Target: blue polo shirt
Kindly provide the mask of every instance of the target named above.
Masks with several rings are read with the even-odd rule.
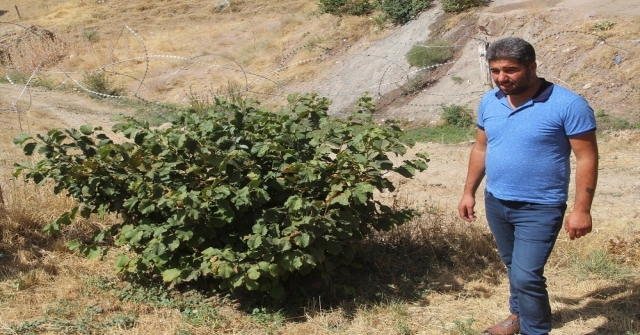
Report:
[[[569,138],[580,136],[596,130],[596,124],[594,112],[584,98],[564,88],[542,79],[542,86],[531,99],[513,111],[506,97],[497,87],[486,93],[480,101],[478,113],[478,127],[485,131],[488,140],[486,156],[486,190],[492,193],[497,199],[547,204],[564,204],[567,200],[570,177],[570,159],[571,149]]]

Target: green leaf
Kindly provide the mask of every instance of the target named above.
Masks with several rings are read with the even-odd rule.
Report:
[[[252,235],[247,241],[247,245],[249,248],[254,250],[259,248],[262,244],[262,237],[259,235]]]
[[[193,236],[194,235],[193,231],[177,230],[176,233],[176,237],[184,241],[190,240]]]
[[[277,264],[270,264],[269,267],[269,272],[272,277],[277,278],[282,274],[282,270],[284,270]]]
[[[260,286],[258,282],[254,280],[246,279],[245,280],[245,284],[246,288],[250,291],[254,291],[258,290]]]
[[[166,282],[172,282],[176,279],[180,277],[182,271],[179,269],[173,268],[175,269],[169,269],[162,272],[163,281]]]
[[[341,253],[339,252],[342,252],[342,247],[341,243],[335,240],[331,239],[330,238],[327,242],[326,247],[327,252],[328,252],[333,255],[337,255]]]
[[[73,251],[78,250],[78,249],[81,245],[81,242],[77,240],[73,240],[69,242],[68,245],[69,250]]]
[[[292,244],[291,243],[288,239],[284,238],[280,240],[279,246],[281,251],[287,251],[291,249],[292,248]]]
[[[303,248],[305,248],[309,246],[310,242],[310,237],[308,234],[304,233],[293,238],[295,244]]]
[[[303,204],[304,204],[303,199],[295,195],[288,198],[284,205],[294,211],[297,211],[301,209]]]
[[[415,167],[410,164],[406,163],[401,166],[395,169],[395,172],[399,173],[401,175],[406,178],[412,178],[415,174]]]
[[[416,159],[417,160],[412,160],[412,164],[416,166],[415,167],[420,171],[423,171],[427,169],[428,167],[427,163],[425,161]]]
[[[95,245],[91,245],[86,247],[83,251],[83,253],[87,258],[91,260],[96,259],[102,255],[102,248],[99,247]]]
[[[88,124],[84,124],[86,125],[82,125],[79,130],[80,130],[81,133],[85,135],[89,135],[93,134],[93,129],[92,125]]]
[[[253,266],[247,271],[247,275],[250,279],[254,280],[258,280],[260,278],[261,274],[257,266]]]
[[[33,139],[33,136],[32,136],[28,134],[22,134],[20,135],[19,135],[13,139],[13,143],[16,145],[22,145],[25,141]]]
[[[366,183],[358,183],[353,193],[353,198],[357,204],[362,204],[366,203],[375,188],[372,184]]]
[[[237,288],[244,285],[242,284],[245,284],[245,277],[240,275],[237,275],[232,278],[232,286],[233,288]]]
[[[123,203],[123,207],[131,211],[132,210],[133,210],[138,203],[138,199],[139,200],[137,197],[133,197],[128,199]]]
[[[221,264],[217,271],[217,274],[221,277],[226,279],[229,278],[235,274],[234,270],[233,269],[229,264],[225,262],[226,263]]]
[[[101,204],[98,208],[97,212],[98,216],[100,219],[104,219],[108,211],[108,205],[106,204]]]
[[[263,261],[258,263],[259,269],[263,272],[269,272],[269,269],[270,263],[266,262],[267,261]]]
[[[429,154],[425,152],[420,152],[416,154],[416,156],[422,159],[426,162],[428,162],[430,161]]]
[[[86,219],[90,218],[92,212],[91,207],[87,206],[86,204],[82,203],[79,207],[79,212],[81,216],[81,217]]]
[[[292,265],[293,265],[295,269],[299,269],[303,266],[302,257],[298,256],[296,256],[293,258]]]
[[[45,225],[45,227],[43,229],[44,232],[48,234],[56,234],[60,232],[60,225],[55,221]]]
[[[153,201],[146,199],[143,200],[139,202],[141,203],[138,206],[138,210],[143,214],[149,214],[155,211],[155,205]]]
[[[118,271],[121,271],[125,269],[129,262],[129,257],[125,254],[119,254],[117,258],[116,264],[115,266]]]
[[[175,251],[180,245],[181,244],[180,239],[176,239],[178,238],[175,239],[167,245],[170,251]]]
[[[23,153],[27,156],[31,156],[36,148],[37,146],[38,145],[34,142],[30,142],[25,145],[23,149]]]
[[[230,261],[234,261],[236,260],[236,256],[234,252],[228,248],[223,251],[222,255],[226,260]]]
[[[330,204],[334,204],[336,203],[346,206],[350,205],[349,204],[349,199],[351,196],[351,191],[347,190],[335,197],[331,200]]]
[[[267,235],[268,231],[268,229],[266,226],[259,224],[255,224],[252,228],[253,233],[256,234],[264,236]]]
[[[274,299],[279,300],[283,299],[285,295],[285,291],[283,286],[279,285],[275,285],[277,286],[272,287],[269,293],[270,293],[270,296]]]

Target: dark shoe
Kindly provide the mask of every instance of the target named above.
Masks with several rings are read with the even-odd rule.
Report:
[[[513,335],[519,333],[520,329],[520,323],[518,317],[514,315],[511,315],[503,321],[499,323],[484,330],[484,335]]]

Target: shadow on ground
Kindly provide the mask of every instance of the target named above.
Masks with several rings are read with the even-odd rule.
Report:
[[[586,320],[599,317],[606,317],[606,322],[593,331],[584,335],[637,334],[640,330],[640,282],[636,279],[620,283],[605,289],[599,289],[588,293],[578,298],[557,298],[558,301],[569,306],[556,311],[553,316],[554,328],[559,328],[564,326],[568,323],[580,320]]]

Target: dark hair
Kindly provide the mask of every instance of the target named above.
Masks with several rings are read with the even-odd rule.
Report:
[[[489,62],[498,60],[509,59],[515,60],[520,63],[527,66],[536,61],[535,49],[530,43],[520,38],[514,37],[508,37],[496,41],[489,45],[486,55],[486,60]]]

